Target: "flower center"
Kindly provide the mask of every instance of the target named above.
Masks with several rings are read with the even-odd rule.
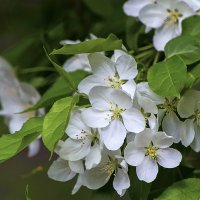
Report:
[[[114,108],[111,103],[110,113],[111,111],[112,113],[111,119],[113,120],[117,118],[121,120],[122,119],[121,114],[122,113],[123,113],[126,109],[119,108],[117,104],[116,104]]]
[[[145,155],[150,157],[150,159],[156,160],[157,154],[157,152],[158,148],[154,147],[151,143],[147,149],[146,147],[146,154]]]
[[[198,126],[200,126],[200,111],[198,109],[196,112],[195,110],[194,118],[197,125]]]
[[[116,174],[118,166],[119,166],[119,163],[117,159],[109,159],[111,160],[107,162],[102,169],[104,173],[105,173],[110,177],[114,172],[114,176]]]
[[[164,104],[161,105],[160,108],[165,110],[166,113],[169,113],[177,111],[176,110],[177,100],[175,99],[172,100],[166,99],[164,103]]]
[[[177,24],[179,20],[180,17],[182,17],[182,15],[179,11],[178,9],[167,9],[168,14],[167,21],[169,25]]]
[[[120,86],[124,84],[126,82],[124,80],[120,80],[118,73],[117,75],[116,73],[114,77],[109,77],[108,80],[108,84],[106,84],[110,87],[115,89],[120,88]]]

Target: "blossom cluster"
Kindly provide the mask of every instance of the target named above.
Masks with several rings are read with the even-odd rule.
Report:
[[[153,39],[153,43],[155,47],[158,51],[163,51],[166,44],[172,39],[182,34],[182,21],[188,17],[195,15],[199,13],[200,5],[200,1],[198,0],[142,0],[144,1],[136,0],[128,0],[123,7],[125,13],[129,16],[137,17],[146,27],[146,32],[150,31],[151,29],[155,29],[155,33]]]
[[[114,174],[113,187],[121,197],[130,186],[130,180],[128,174],[128,166],[135,166],[138,179],[149,183],[155,180],[158,173],[158,167],[159,165],[165,168],[174,168],[178,166],[182,159],[181,153],[177,150],[171,147],[175,143],[181,142],[185,147],[190,146],[196,152],[200,151],[200,92],[191,89],[185,92],[183,96],[179,99],[175,98],[164,98],[159,96],[152,91],[146,82],[137,82],[137,64],[133,57],[124,51],[119,50],[115,50],[114,54],[110,59],[101,53],[97,53],[87,54],[88,63],[92,74],[81,81],[78,87],[80,93],[87,95],[90,104],[83,108],[73,110],[67,129],[66,128],[67,139],[58,143],[56,150],[58,158],[51,166],[48,172],[49,177],[58,181],[67,181],[77,176],[77,182],[72,192],[76,193],[81,186],[85,186],[90,189],[97,189],[106,184]]]

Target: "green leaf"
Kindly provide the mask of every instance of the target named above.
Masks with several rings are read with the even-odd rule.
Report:
[[[187,67],[181,58],[177,56],[174,56],[162,62],[156,64],[151,67],[148,73],[148,79],[149,85],[153,91],[159,95],[164,97],[171,96],[175,96],[179,98],[181,89],[183,88],[186,80],[187,74]]]
[[[138,20],[131,17],[129,17],[126,24],[126,42],[127,44],[130,49],[137,50],[138,46],[138,38],[141,33],[144,33],[144,29],[145,29],[143,24],[138,21]]]
[[[180,56],[186,64],[191,64],[199,60],[200,60],[200,42],[198,38],[193,36],[180,36],[176,38],[167,43],[167,44],[165,48],[165,54],[168,58],[173,56],[176,55]]]
[[[200,179],[194,178],[189,178],[191,179],[186,179],[175,183],[163,192],[156,200],[199,200],[200,198]]]
[[[73,80],[69,74],[69,73],[64,70],[63,67],[62,67],[53,61],[48,54],[45,48],[44,48],[46,55],[49,60],[55,68],[56,70],[65,81],[67,84],[68,85],[70,86],[73,91],[77,91],[75,90],[77,89],[75,84]]]
[[[3,135],[0,139],[0,162],[3,162],[10,158],[14,156],[25,148],[40,135],[42,131],[43,119],[44,118],[32,118],[26,122],[21,129],[14,134],[9,134]]]
[[[42,136],[43,141],[46,147],[50,150],[51,154],[53,153],[55,146],[57,143],[63,136],[70,117],[71,111],[77,101],[77,96],[73,96],[75,97],[67,97],[59,100],[55,102],[53,106],[47,114],[44,119],[43,129]]]
[[[194,16],[187,18],[182,22],[182,35],[188,35],[195,36],[199,35],[200,37],[200,16],[198,15],[194,15]]]
[[[66,85],[64,80],[61,77],[56,80],[56,81],[44,94],[38,102],[31,108],[25,111],[35,110],[39,108],[44,107],[50,106],[56,101],[60,99],[68,96],[72,94],[73,92],[73,91],[69,85]],[[77,87],[80,82],[88,73],[83,71],[79,71],[81,70],[78,71],[69,73],[69,74],[74,81],[76,86]]]
[[[151,186],[151,184],[149,183],[143,182],[145,181],[140,181],[137,177],[135,170],[133,167],[130,167],[129,171],[130,175],[131,187],[130,185],[129,191],[131,199],[138,200],[147,200],[150,192]]]
[[[61,48],[57,50],[52,50],[54,51],[50,54],[56,54],[69,55],[74,54],[89,53],[98,52],[111,51],[117,49],[121,49],[122,47],[122,41],[118,39],[115,35],[111,34],[105,39],[104,38],[100,38],[92,40],[85,41],[77,44],[67,44],[65,45]]]

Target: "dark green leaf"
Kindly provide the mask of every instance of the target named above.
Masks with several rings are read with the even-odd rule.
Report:
[[[200,179],[194,178],[189,178],[191,179],[186,179],[175,183],[163,192],[160,197],[156,198],[156,200],[199,200],[200,198]]]
[[[105,39],[104,38],[100,38],[92,40],[85,41],[77,44],[67,44],[65,45],[61,48],[57,50],[52,50],[54,51],[50,54],[58,54],[69,55],[73,54],[90,53],[96,52],[111,51],[117,49],[121,49],[122,47],[122,41],[118,39],[115,35],[111,34]]]
[[[44,118],[33,118],[29,120],[23,125],[23,126],[19,132],[18,130],[15,134],[11,134],[3,135],[0,139],[0,162],[2,162],[14,156],[21,151],[26,147],[40,135],[42,131],[43,119]]]
[[[186,64],[191,64],[199,60],[200,60],[200,42],[198,38],[191,36],[180,36],[172,40],[168,43],[167,44],[165,48],[165,54],[168,58],[173,56],[176,55],[180,56]]]
[[[185,35],[198,36],[196,35],[200,36],[200,17],[199,15],[195,15],[189,18],[186,18],[182,23],[182,35]]]
[[[151,188],[151,184],[149,183],[143,182],[145,181],[140,181],[137,177],[135,170],[132,166],[129,170],[130,176],[131,185],[129,189],[129,194],[130,192],[131,199],[138,200],[147,200],[148,198],[149,193]]]
[[[156,64],[151,67],[148,73],[148,79],[149,85],[154,92],[163,97],[172,96],[180,97],[180,92],[182,88],[183,88],[186,81],[187,75],[187,68],[185,64],[181,58],[177,56],[174,56],[162,62]]]
[[[63,136],[70,117],[71,111],[77,101],[77,96],[74,97],[67,97],[59,100],[55,102],[53,106],[49,112],[45,117],[43,127],[42,138],[45,145],[51,152],[52,154],[57,143]]]

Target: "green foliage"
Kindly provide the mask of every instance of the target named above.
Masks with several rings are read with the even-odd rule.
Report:
[[[52,50],[54,51],[50,54],[56,54],[69,55],[73,54],[90,53],[96,52],[111,51],[117,49],[121,49],[122,47],[122,41],[118,39],[115,35],[111,34],[105,39],[104,38],[100,38],[92,40],[85,41],[77,44],[67,44],[65,45],[61,48],[57,50]]]
[[[140,181],[137,177],[135,170],[132,166],[130,169],[129,167],[129,171],[130,177],[131,185],[129,189],[130,194],[131,198],[131,199],[138,200],[147,200],[148,198],[148,196],[150,192],[151,187],[151,183],[147,183],[143,181]]]
[[[77,101],[77,96],[73,96],[75,97],[67,97],[56,101],[50,110],[45,117],[44,120],[42,135],[43,136],[42,138],[45,145],[49,150],[51,153],[52,154],[57,143],[63,136],[70,117],[71,111]]]
[[[187,73],[187,68],[185,64],[181,58],[177,56],[174,56],[162,62],[156,64],[152,66],[148,72],[148,79],[149,85],[153,91],[159,95],[164,97],[173,96],[180,97],[180,92],[184,85],[186,81]]]
[[[193,16],[184,20],[182,23],[182,35],[200,36],[200,16],[198,15],[194,15],[196,16]]]
[[[164,192],[160,197],[156,198],[156,200],[199,200],[200,196],[200,179],[194,178],[189,178],[191,179],[186,179],[175,183],[166,190]]]
[[[0,162],[3,162],[14,156],[25,148],[40,135],[42,131],[43,119],[44,118],[32,118],[25,123],[21,129],[14,134],[3,135],[0,139]]]
[[[73,89],[67,84],[66,83],[63,78],[59,77],[56,81],[44,94],[41,98],[32,108],[28,109],[29,110],[35,110],[39,108],[44,107],[50,106],[56,101],[62,98],[72,95],[73,91]],[[80,70],[78,71],[69,73],[70,76],[74,82],[76,86],[77,87],[79,83],[88,73]]]
[[[137,50],[138,46],[138,39],[140,34],[143,33],[144,33],[144,28],[145,28],[143,24],[136,19],[135,19],[131,17],[129,17],[126,24],[126,42],[128,46],[130,49]]]
[[[198,38],[192,36],[186,35],[184,36],[180,36],[172,40],[168,43],[167,44],[165,48],[165,54],[168,58],[173,56],[176,55],[180,56],[186,64],[191,64],[199,60],[200,60],[200,42]]]

